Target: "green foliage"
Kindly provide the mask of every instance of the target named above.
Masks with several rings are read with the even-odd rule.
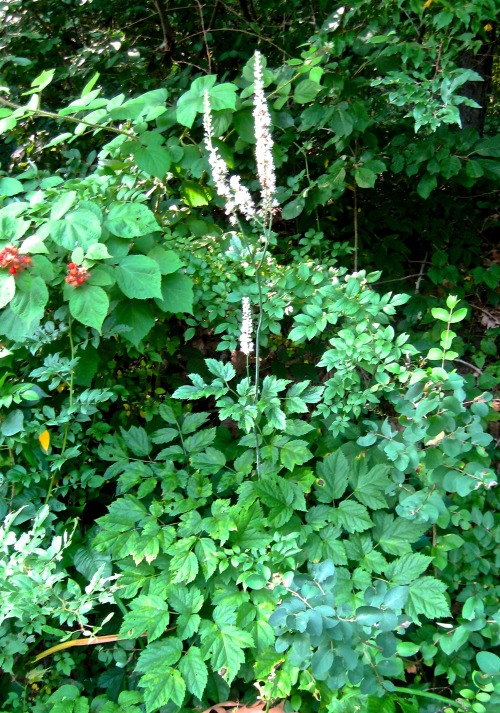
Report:
[[[479,107],[471,89],[488,73],[478,60],[493,49],[494,2],[473,2],[458,8],[439,2],[354,2],[330,12],[323,4],[226,3],[233,27],[212,7],[169,8],[167,21],[158,2],[159,23],[140,8],[95,2],[61,13],[60,2],[13,3],[0,10],[4,19],[0,129],[4,141],[0,182],[0,482],[2,601],[0,608],[1,694],[5,710],[44,713],[196,711],[232,698],[252,707],[255,683],[268,709],[313,713],[474,711],[496,713],[500,703],[497,467],[497,404],[498,260],[491,240],[499,151],[494,112],[473,128],[468,111]],[[256,65],[251,36],[270,46],[261,74],[271,110],[278,188],[269,214],[259,204],[254,157],[260,162]],[[206,91],[212,112],[213,147],[256,198],[257,211],[246,223],[226,206],[201,136]],[[255,354],[242,351],[242,299],[254,317]],[[383,282],[410,278],[417,277],[415,293],[387,291]],[[216,33],[232,31],[236,39],[215,57]]]

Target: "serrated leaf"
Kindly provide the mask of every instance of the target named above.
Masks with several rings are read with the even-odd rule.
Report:
[[[49,297],[48,289],[42,277],[36,276],[32,278],[28,287],[23,289],[22,283],[17,286],[16,293],[10,305],[13,312],[27,324],[31,325],[40,321],[45,313],[45,307],[48,301]]]
[[[210,651],[211,657],[211,662],[214,669],[229,683],[233,681],[245,659],[244,649],[254,645],[253,639],[249,633],[231,624],[226,624],[219,626],[212,624],[208,633],[204,635],[202,642],[202,653]]]
[[[116,269],[116,277],[118,286],[125,295],[130,298],[144,299],[151,298],[161,298],[161,276],[159,267],[157,262],[143,255],[128,255],[122,259]]]
[[[419,615],[423,615],[430,619],[443,618],[451,616],[448,602],[445,596],[447,589],[447,584],[432,577],[423,577],[411,583],[408,600],[406,607],[406,611],[416,624],[420,625]]]
[[[150,175],[160,179],[164,179],[171,164],[171,158],[167,148],[160,146],[149,146],[147,147],[139,146],[133,150],[134,160],[139,169]]]
[[[170,312],[174,314],[182,312],[192,314],[194,297],[193,288],[193,282],[188,276],[178,272],[163,276],[161,286],[161,298],[156,301],[157,305],[165,312]]]
[[[318,502],[329,503],[342,497],[347,487],[349,474],[349,464],[343,453],[339,450],[334,453],[329,455],[322,461],[318,462],[316,473],[317,477],[315,491]]]
[[[199,569],[199,564],[195,553],[191,552],[186,552],[177,555],[172,558],[170,565],[170,571],[172,575],[172,583],[190,583],[195,579]]]
[[[129,300],[131,299],[120,302],[113,311],[112,316],[116,325],[122,325],[128,329],[123,331],[123,338],[129,341],[137,347],[144,337],[148,334],[155,324],[155,319],[153,309],[149,304],[142,300]]]
[[[125,238],[132,238],[141,236],[152,232],[159,231],[160,227],[153,213],[144,204],[125,202],[113,203],[105,222],[105,227],[114,235]]]
[[[154,260],[158,263],[161,274],[166,275],[171,274],[175,272],[184,265],[184,264],[176,253],[171,250],[166,250],[160,246],[156,246],[151,250],[149,251],[147,256]]]
[[[149,642],[161,637],[168,625],[170,616],[168,606],[161,597],[152,595],[141,595],[132,601],[131,606],[131,610],[125,616],[120,631],[120,635],[130,638],[136,638],[146,633]]]
[[[374,510],[387,507],[387,500],[385,496],[385,490],[389,487],[391,482],[388,477],[391,467],[380,464],[375,466],[368,471],[362,471],[357,479],[354,490],[354,494],[359,502]]]
[[[181,655],[183,646],[181,640],[173,636],[169,636],[159,641],[155,642],[146,646],[139,656],[135,671],[142,673],[146,673],[157,670],[160,671],[166,666],[174,665],[179,659]]]
[[[318,83],[309,79],[304,79],[296,85],[293,96],[295,103],[302,104],[311,102],[322,88]]]
[[[62,220],[51,221],[49,224],[51,237],[54,242],[68,250],[72,250],[80,246],[85,251],[89,249],[91,245],[98,242],[101,235],[101,225],[99,220],[94,213],[89,210],[83,209],[78,209],[70,213],[66,214]]]
[[[375,526],[373,537],[374,541],[379,543],[383,550],[389,554],[398,555],[403,555],[411,551],[411,545],[419,540],[426,529],[426,524],[417,523],[413,521],[409,521],[398,517],[394,518],[389,514],[376,511],[373,515]]]
[[[287,442],[280,450],[280,461],[284,467],[291,471],[293,471],[295,467],[303,464],[312,458],[313,456],[308,447],[309,444],[305,441],[296,439]]]
[[[217,553],[217,549],[213,540],[206,538],[200,538],[195,546],[195,553],[197,557],[204,575],[207,580],[212,576],[217,567],[219,562],[219,558]]]
[[[202,658],[200,649],[195,646],[191,646],[186,655],[182,657],[179,663],[179,669],[186,683],[187,690],[200,700],[206,687],[208,679],[208,670],[206,665]]]
[[[85,257],[90,260],[96,260],[107,259],[111,257],[105,244],[101,243],[95,243],[89,247],[86,253]]]
[[[343,527],[346,531],[351,533],[358,532],[362,532],[370,528],[373,524],[366,507],[352,500],[344,500],[339,505],[336,511],[337,521],[339,525]]]
[[[144,428],[141,427],[131,426],[129,430],[125,432],[125,429],[121,428],[121,432],[129,450],[135,455],[141,457],[146,457],[150,453],[151,449],[147,433]]]
[[[78,287],[72,288],[69,300],[69,308],[71,313],[74,318],[83,324],[93,328],[100,332],[109,307],[109,299],[107,293],[100,287],[85,283]]]
[[[171,701],[178,707],[182,706],[186,690],[186,685],[182,676],[178,670],[168,667],[164,667],[163,670],[145,674],[139,681],[139,686],[144,688],[144,700],[146,707],[146,713],[151,713],[166,705]]]
[[[409,584],[426,571],[432,561],[432,557],[425,556],[419,553],[408,553],[391,562],[385,569],[384,572],[389,580],[395,584],[402,585]]]
[[[208,412],[200,412],[198,413],[188,413],[185,417],[181,427],[181,431],[183,435],[194,433],[196,431],[208,420],[209,416]]]

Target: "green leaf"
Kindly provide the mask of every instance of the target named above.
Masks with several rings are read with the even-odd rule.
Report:
[[[178,670],[169,667],[165,667],[161,670],[156,670],[141,677],[138,685],[144,689],[144,699],[146,706],[146,713],[152,713],[172,701],[176,706],[180,707],[183,702],[186,690],[186,685],[182,676]]]
[[[453,323],[457,323],[463,320],[467,315],[467,308],[464,307],[457,310],[450,316],[450,322]]]
[[[77,198],[77,192],[73,190],[68,191],[64,191],[56,201],[52,205],[50,213],[50,220],[58,220],[62,218],[74,204]]]
[[[195,546],[195,552],[204,575],[207,580],[211,577],[217,568],[219,561],[218,551],[213,540],[205,537],[199,539]]]
[[[436,319],[440,320],[441,321],[448,322],[448,320],[450,316],[450,312],[442,308],[432,308],[431,311],[432,316]]]
[[[216,474],[226,463],[226,459],[223,452],[211,447],[207,447],[202,453],[193,453],[190,458],[190,462],[193,467],[209,474]]]
[[[375,523],[374,538],[374,542],[379,542],[383,550],[389,554],[398,555],[403,555],[411,551],[411,544],[417,542],[426,529],[426,525],[406,520],[402,518],[392,518],[390,514],[379,512],[374,512],[373,517]]]
[[[476,659],[479,667],[482,672],[489,675],[496,675],[500,674],[500,657],[492,652],[485,651],[481,651],[476,655]]]
[[[193,303],[194,297],[192,280],[186,275],[176,272],[176,273],[164,276],[161,282],[161,299],[157,300],[157,304],[159,308],[166,312],[177,313],[184,313],[193,314]]]
[[[19,408],[9,412],[6,417],[2,421],[0,429],[1,433],[5,436],[12,436],[22,431],[24,427],[24,416],[23,412]]]
[[[141,236],[152,232],[159,231],[160,227],[153,213],[144,205],[138,203],[123,202],[112,204],[109,213],[105,222],[105,227],[115,236],[126,238],[132,238]]]
[[[347,104],[344,103],[337,106],[335,109],[330,122],[330,126],[338,137],[348,136],[352,133],[354,126],[352,117],[347,108]]]
[[[83,324],[91,327],[100,332],[109,307],[109,298],[105,291],[100,287],[86,284],[73,288],[70,294],[69,303],[70,312],[74,318]]]
[[[159,266],[162,275],[167,275],[175,272],[181,268],[184,264],[176,253],[171,250],[166,250],[160,246],[156,246],[151,250],[149,251],[147,256],[157,262]]]
[[[305,205],[305,200],[302,196],[298,196],[298,197],[288,203],[283,207],[282,212],[282,216],[284,220],[290,220],[295,218],[302,213]]]
[[[437,177],[426,172],[419,182],[417,186],[417,191],[421,198],[427,199],[432,191],[436,188],[437,184]]]
[[[342,452],[339,450],[334,453],[329,455],[322,461],[318,462],[316,473],[317,473],[317,479],[315,489],[317,500],[323,503],[330,503],[337,499],[341,498],[347,488],[349,473],[349,464]]]
[[[373,524],[366,508],[362,505],[351,500],[344,500],[339,505],[336,511],[337,521],[346,531],[351,533],[364,531],[370,528]]]
[[[73,250],[77,247],[81,247],[85,251],[89,249],[91,245],[98,242],[101,235],[101,225],[99,220],[95,214],[89,210],[83,209],[78,209],[70,213],[66,214],[62,220],[54,220],[49,223],[50,233],[51,237],[55,243],[69,250]]]
[[[140,300],[126,300],[119,303],[115,308],[112,315],[115,325],[121,325],[131,328],[123,332],[123,338],[137,346],[153,327],[155,323],[154,313],[150,305]]]
[[[131,611],[125,615],[120,631],[120,635],[129,638],[136,638],[146,633],[149,642],[161,637],[168,625],[170,616],[168,606],[161,597],[152,595],[141,595],[132,601],[131,606]]]
[[[391,470],[391,466],[377,465],[368,471],[362,471],[356,481],[354,488],[354,494],[359,502],[374,510],[387,507],[387,500],[385,496],[385,491],[390,487],[391,483],[388,476]]]
[[[44,70],[32,81],[30,85],[33,89],[29,91],[23,93],[23,95],[31,94],[35,92],[39,92],[49,85],[52,81],[54,74],[56,70],[54,68],[49,70]]]
[[[128,449],[135,455],[141,457],[147,457],[151,451],[151,447],[146,430],[141,427],[131,426],[129,430],[125,432],[125,429],[121,428],[121,432]]]
[[[187,690],[197,698],[201,699],[207,684],[208,678],[208,670],[206,665],[202,658],[200,649],[195,646],[191,646],[186,654],[181,659],[179,663],[179,669],[186,683]]]
[[[363,167],[355,168],[353,172],[356,184],[361,188],[373,188],[375,184],[377,178],[377,174],[367,168]]]
[[[233,625],[224,624],[220,627],[212,623],[207,633],[202,638],[202,655],[209,651],[211,655],[211,662],[214,669],[229,683],[233,681],[245,659],[244,649],[253,646],[254,642],[249,633]]]
[[[151,671],[160,671],[166,666],[174,665],[179,659],[181,655],[183,647],[181,640],[173,636],[169,636],[161,640],[146,646],[139,656],[136,667],[136,671],[140,673],[147,673]]]
[[[159,267],[157,262],[143,255],[128,255],[122,259],[116,269],[116,275],[117,283],[121,290],[127,297],[140,299],[155,298],[161,298],[161,276]]]
[[[204,109],[204,93],[206,89],[211,93],[217,78],[216,75],[206,75],[193,81],[190,90],[180,97],[177,104],[177,121],[182,125],[191,128],[196,117],[197,113],[202,113]],[[233,87],[232,94],[234,101],[233,108],[235,108],[235,93],[236,87],[233,85],[221,85],[226,86]],[[211,100],[211,105],[213,110],[220,108],[230,108],[232,107],[218,106],[213,105]]]
[[[95,243],[89,247],[86,253],[85,257],[89,260],[98,260],[107,259],[111,257],[105,244],[101,243]]]
[[[391,562],[385,569],[384,572],[389,580],[394,584],[403,585],[409,584],[426,571],[432,561],[432,557],[425,556],[419,553],[408,553]]]
[[[210,373],[217,377],[221,378],[224,381],[229,381],[233,379],[236,375],[236,371],[230,362],[225,363],[221,361],[214,359],[206,359],[205,363]]]
[[[28,289],[24,290],[18,289],[14,298],[11,304],[11,308],[14,313],[28,324],[40,321],[44,314],[46,305],[49,298],[48,290],[44,281],[41,277],[33,277],[30,281]],[[1,293],[1,272],[0,274],[0,295]]]
[[[171,158],[167,148],[160,146],[149,146],[147,147],[139,146],[133,150],[134,160],[139,169],[150,175],[160,179],[164,179],[171,165]]]
[[[0,196],[13,196],[23,192],[24,190],[23,184],[18,180],[13,178],[5,177],[0,179]]]
[[[15,276],[10,274],[6,271],[0,269],[0,309],[6,306],[13,298],[15,294],[16,288]]]
[[[449,607],[445,594],[447,590],[447,584],[432,577],[423,577],[411,583],[408,600],[406,607],[406,611],[416,624],[420,625],[419,615],[423,615],[430,619],[451,617],[451,613]]]
[[[301,465],[310,460],[313,456],[308,447],[308,442],[299,439],[288,441],[280,450],[280,461],[284,467],[291,471],[293,471],[296,466]]]
[[[211,194],[209,190],[195,181],[190,180],[186,180],[181,182],[181,196],[186,205],[192,208],[208,205],[210,201]]]
[[[172,575],[172,583],[190,583],[195,579],[199,569],[199,564],[196,555],[192,552],[184,552],[173,557],[170,564],[170,571]]]
[[[215,86],[209,90],[210,101],[211,107],[214,112],[226,109],[236,110],[236,97],[237,85],[230,83],[224,83]]]
[[[304,79],[296,85],[293,96],[296,103],[301,104],[307,103],[313,101],[317,94],[323,88],[318,83],[309,79]]]

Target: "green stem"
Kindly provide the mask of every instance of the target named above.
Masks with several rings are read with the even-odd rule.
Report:
[[[66,121],[78,124],[82,124],[91,128],[98,130],[103,130],[117,134],[126,136],[131,139],[137,138],[129,132],[111,127],[93,123],[70,115],[62,116],[56,113],[39,109],[31,109],[5,99],[0,98],[0,104],[16,110],[21,110],[25,112],[27,116],[34,115],[53,119],[61,121]]]
[[[68,334],[70,345],[70,353],[71,365],[69,391],[69,408],[72,408],[74,401],[74,368],[73,364],[75,357],[75,351],[72,333],[72,327],[71,316],[68,316]],[[62,445],[61,450],[61,456],[64,455],[67,445],[69,431],[70,421],[68,420],[65,425]],[[56,475],[55,469],[52,474],[45,502],[47,504],[51,496],[54,487]]]
[[[263,316],[263,303],[262,280],[261,270],[267,254],[269,243],[269,235],[271,228],[272,215],[270,215],[267,226],[264,228],[263,233],[265,239],[264,248],[259,262],[256,266],[256,278],[258,293],[259,314],[255,334],[255,390],[254,403],[257,405],[260,393],[260,334],[262,326]],[[256,451],[256,465],[258,477],[261,478],[261,471],[260,450],[257,429],[254,425],[254,432]]]
[[[439,701],[458,708],[461,707],[460,704],[445,697],[432,693],[425,691],[416,690],[403,687],[394,687],[392,691],[399,693],[404,693],[434,700]]]

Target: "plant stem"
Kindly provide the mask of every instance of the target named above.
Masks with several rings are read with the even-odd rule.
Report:
[[[458,708],[461,707],[460,704],[445,697],[440,695],[425,691],[416,690],[403,687],[394,687],[393,690],[399,693],[405,693],[419,697],[418,696],[446,703],[447,704]]]
[[[74,343],[72,335],[72,324],[71,317],[69,314],[68,319],[68,334],[70,345],[70,355],[71,365],[69,391],[69,409],[71,409],[73,405],[74,387],[74,366],[75,352]],[[70,421],[68,420],[65,425],[63,439],[61,450],[61,456],[63,456],[66,450],[69,431]],[[54,470],[52,474],[46,498],[45,499],[45,504],[47,504],[51,496],[55,482],[56,470]]]
[[[67,121],[78,124],[82,124],[94,129],[105,130],[120,135],[124,135],[131,139],[137,138],[132,134],[124,130],[98,124],[74,117],[70,115],[62,116],[56,113],[39,109],[31,109],[5,99],[0,98],[0,104],[16,110],[22,110],[30,114],[62,121]]]

